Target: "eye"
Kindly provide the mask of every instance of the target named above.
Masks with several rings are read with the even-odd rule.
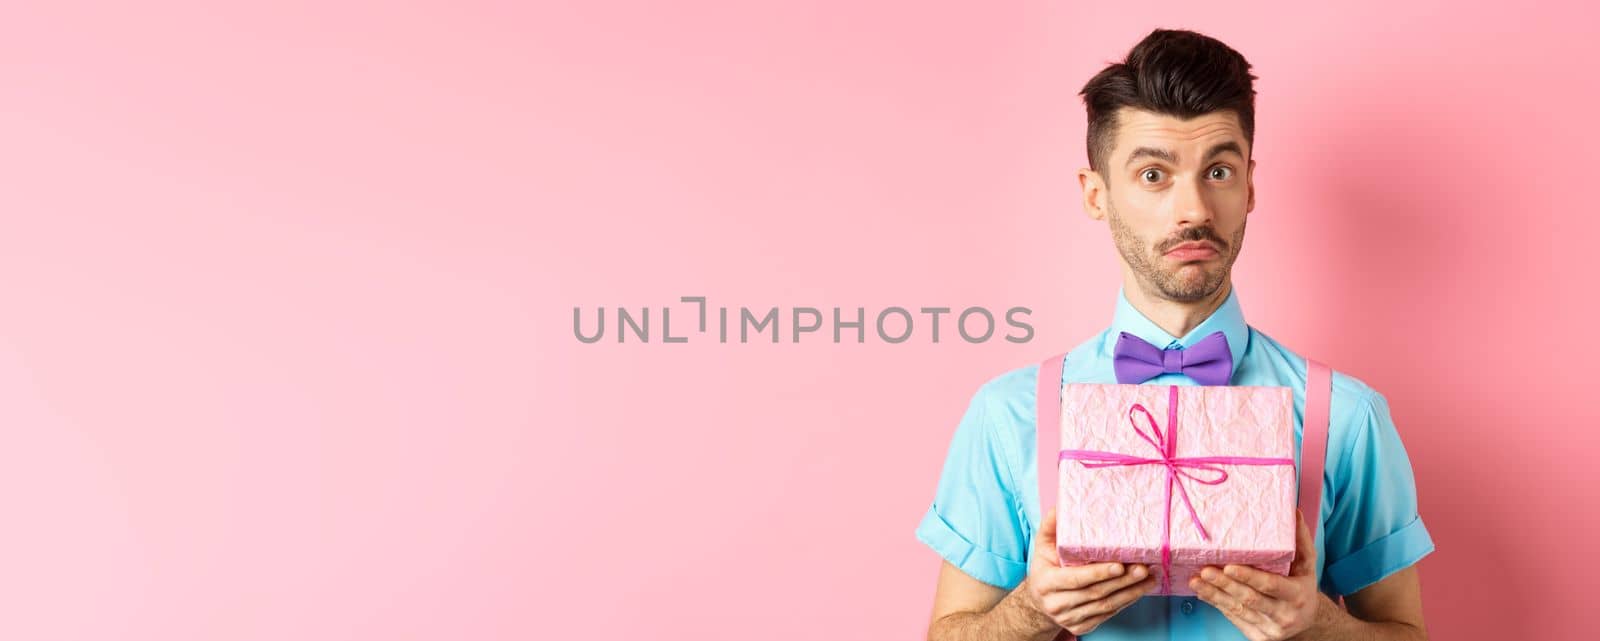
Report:
[[[1140,175],[1145,182],[1152,184],[1159,183],[1163,174],[1162,170],[1151,168],[1143,171]]]
[[[1210,172],[1210,177],[1215,180],[1224,180],[1232,176],[1233,172],[1232,168],[1224,165],[1220,165],[1212,168]]]

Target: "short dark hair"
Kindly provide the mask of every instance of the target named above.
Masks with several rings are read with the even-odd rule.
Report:
[[[1235,111],[1248,144],[1253,151],[1255,76],[1250,73],[1251,65],[1240,53],[1218,40],[1193,31],[1156,29],[1132,48],[1123,62],[1110,64],[1088,81],[1081,91],[1088,116],[1087,147],[1091,168],[1102,172],[1111,152],[1117,125],[1116,116],[1119,108],[1128,107],[1186,119],[1221,110]]]

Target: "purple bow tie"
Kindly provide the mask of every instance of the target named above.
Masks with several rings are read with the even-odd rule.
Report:
[[[1226,385],[1230,382],[1233,366],[1229,345],[1223,332],[1218,331],[1208,335],[1190,347],[1163,350],[1127,332],[1122,332],[1114,348],[1113,368],[1119,384],[1138,384],[1164,373],[1182,373],[1202,385]]]

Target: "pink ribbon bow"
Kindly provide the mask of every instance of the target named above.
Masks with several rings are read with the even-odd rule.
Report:
[[[1129,421],[1139,435],[1156,448],[1161,458],[1144,458],[1113,452],[1081,450],[1061,450],[1059,460],[1075,459],[1086,468],[1156,464],[1163,464],[1167,470],[1164,519],[1161,554],[1162,576],[1162,593],[1171,594],[1171,556],[1170,541],[1172,489],[1176,485],[1194,524],[1206,542],[1211,540],[1194,507],[1182,482],[1177,479],[1180,475],[1207,485],[1216,485],[1228,480],[1227,472],[1211,464],[1256,465],[1294,465],[1293,458],[1274,458],[1227,456],[1197,457],[1175,457],[1178,416],[1178,386],[1169,386],[1168,427],[1167,434],[1163,434],[1151,413],[1141,404],[1136,403],[1129,409]],[[1139,427],[1133,412],[1142,412],[1153,434],[1154,438]],[[1218,473],[1215,479],[1207,480],[1184,468],[1190,468]]]

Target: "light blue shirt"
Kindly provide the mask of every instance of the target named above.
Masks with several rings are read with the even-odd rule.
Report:
[[[961,570],[980,581],[1010,590],[1026,577],[1031,544],[1041,518],[1036,455],[1035,403],[1037,363],[996,375],[976,391],[953,436],[932,505],[916,530],[916,537]],[[1413,564],[1434,550],[1433,542],[1419,515],[1413,472],[1384,397],[1354,377],[1334,371],[1320,522],[1316,532],[1319,588],[1331,595],[1349,595]],[[1174,338],[1134,308],[1120,289],[1111,327],[1071,350],[1064,362],[1063,382],[1116,383],[1112,363],[1114,342],[1124,330],[1160,348],[1192,345],[1217,330],[1227,337],[1234,363],[1231,385],[1291,387],[1294,395],[1297,470],[1305,399],[1306,359],[1245,323],[1235,289],[1210,317],[1181,338]],[[1197,597],[1145,596],[1086,636],[1099,641],[1170,639],[1245,639],[1219,610]],[[1195,385],[1184,374],[1162,374],[1145,384]]]

